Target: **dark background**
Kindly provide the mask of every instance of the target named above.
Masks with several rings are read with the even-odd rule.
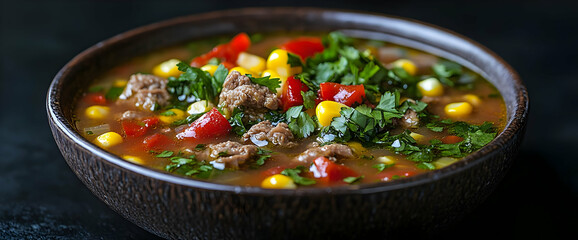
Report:
[[[251,6],[310,6],[369,11],[411,18],[430,23],[458,32],[488,47],[506,60],[517,70],[529,89],[531,110],[527,133],[520,153],[512,169],[495,192],[487,201],[456,226],[440,235],[445,238],[507,238],[554,239],[573,235],[578,226],[578,121],[578,110],[576,98],[578,90],[578,1],[485,1],[481,2],[457,1],[363,1],[356,0],[323,2],[311,1],[240,1],[230,2],[218,0],[205,2],[189,1],[6,1],[2,1],[0,7],[0,48],[1,60],[0,77],[0,239],[147,239],[155,237],[116,214],[89,192],[67,166],[55,144],[48,127],[45,106],[46,91],[52,79],[61,67],[78,53],[100,41],[135,27],[174,17],[221,9]]]

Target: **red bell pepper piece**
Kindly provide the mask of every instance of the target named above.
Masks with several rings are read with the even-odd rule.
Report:
[[[365,97],[365,91],[363,85],[344,85],[336,83],[330,82],[325,82],[320,84],[319,96],[323,100],[328,100],[337,102],[342,103],[348,106],[353,106],[354,104],[358,104],[362,103]]]
[[[149,129],[154,127],[159,123],[159,119],[155,117],[151,117],[143,120],[141,122],[130,120],[126,120],[121,122],[121,125],[123,130],[127,137],[136,137],[143,136],[148,130]]]
[[[235,63],[238,57],[239,53],[245,51],[250,47],[251,43],[249,36],[245,33],[240,33],[234,36],[230,42],[218,45],[211,50],[207,53],[202,55],[195,58],[191,61],[190,65],[194,67],[200,67],[206,65],[209,60],[213,58],[218,58],[222,62]]]
[[[152,135],[147,137],[142,141],[146,150],[152,150],[150,149],[160,150],[172,144],[173,142],[169,137],[160,133],[156,133]]]
[[[206,113],[198,119],[196,120],[181,132],[177,134],[177,138],[181,139],[185,139],[204,140],[212,139],[226,135],[230,132],[232,128],[227,119],[215,108]]]
[[[327,184],[334,183],[343,182],[343,179],[347,177],[358,177],[359,175],[353,170],[346,166],[338,164],[332,161],[325,157],[319,157],[314,160],[313,164],[310,169],[310,170],[315,178],[319,179],[319,182]]]
[[[302,94],[301,96],[301,91],[309,91],[308,87],[298,79],[291,76],[287,78],[287,79],[282,89],[281,98],[281,104],[284,111],[286,111],[290,108],[294,106],[298,106],[303,104],[304,100]]]
[[[89,93],[84,96],[83,100],[89,104],[96,105],[104,105],[108,102],[107,101],[103,93]]]
[[[284,44],[280,46],[280,48],[292,53],[300,56],[303,60],[316,54],[323,51],[324,47],[322,43],[321,38],[315,37],[299,37]]]

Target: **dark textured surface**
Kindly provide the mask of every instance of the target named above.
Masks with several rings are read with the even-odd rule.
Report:
[[[11,239],[151,239],[156,237],[125,220],[90,193],[67,166],[56,146],[48,128],[44,106],[45,92],[52,78],[60,68],[76,54],[99,41],[135,27],[176,16],[240,6],[273,5],[270,1],[259,1],[244,5],[240,1],[225,5],[221,0],[201,4],[191,1],[24,1],[0,2],[0,42],[1,64],[0,98],[3,111],[0,115],[0,181],[0,237]],[[292,1],[281,5],[306,5],[367,10],[413,18],[445,27],[467,36],[487,46],[505,59],[518,71],[528,87],[532,104],[528,130],[521,152],[509,174],[485,203],[455,227],[444,233],[444,237],[457,238],[469,233],[482,239],[500,236],[508,238],[556,239],[572,233],[578,223],[577,201],[578,189],[578,166],[575,153],[578,128],[575,100],[578,74],[574,68],[577,64],[578,16],[576,12],[578,4],[572,1],[490,1],[478,2],[450,1],[399,1],[377,5],[372,1],[313,3],[309,1]]]

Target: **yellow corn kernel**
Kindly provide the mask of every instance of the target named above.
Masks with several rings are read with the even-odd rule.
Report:
[[[159,115],[159,119],[164,123],[166,124],[170,124],[178,120],[181,120],[185,118],[186,117],[186,113],[182,110],[174,108],[163,112]]]
[[[403,68],[408,74],[412,75],[412,76],[416,74],[417,70],[417,66],[411,60],[405,59],[398,59],[392,63],[392,66],[395,67]]]
[[[276,72],[281,76],[285,77],[285,78],[292,75],[292,73],[291,66],[287,63],[288,61],[288,53],[286,50],[280,49],[275,49],[277,50],[272,51],[268,57],[266,63],[266,68],[272,70]]]
[[[113,87],[126,87],[126,86],[128,82],[127,80],[123,79],[118,79],[113,82]]]
[[[200,69],[204,71],[208,72],[212,75],[214,75],[214,74],[218,67],[217,65],[205,65],[200,68]]]
[[[316,115],[318,119],[320,125],[324,126],[328,126],[332,123],[331,122],[334,117],[339,117],[340,115],[341,108],[346,107],[348,107],[346,105],[333,101],[324,101],[320,103],[319,103],[316,108]]]
[[[107,148],[121,143],[123,142],[123,139],[121,135],[115,132],[107,132],[98,136],[95,140],[95,144],[103,148]]]
[[[439,169],[447,166],[457,161],[459,159],[448,157],[442,157],[432,162],[436,168],[437,169]]]
[[[239,53],[236,63],[240,66],[254,73],[259,73],[265,70],[266,64],[266,60],[262,57],[244,52]]]
[[[153,74],[160,77],[166,78],[171,77],[175,77],[179,76],[182,72],[178,70],[177,64],[181,61],[177,59],[171,59],[161,63],[153,68]]]
[[[239,67],[235,67],[231,69],[230,69],[229,73],[231,73],[233,71],[237,71],[242,75],[251,74],[253,76],[257,76],[256,74],[252,72],[247,69],[237,66]]]
[[[468,102],[474,106],[478,106],[480,105],[482,101],[477,95],[471,94],[467,94],[463,96],[463,99]]]
[[[215,107],[214,104],[205,100],[201,100],[191,104],[187,109],[187,113],[191,115],[196,114],[204,113],[209,111],[210,110],[214,107]]]
[[[466,116],[470,114],[473,110],[473,108],[471,104],[467,102],[454,102],[456,103],[451,103],[446,105],[444,109],[445,113],[450,117],[455,117],[457,118]]]
[[[124,158],[122,159],[138,164],[144,164],[144,161],[139,157],[134,156],[130,155],[125,155],[121,157]]]
[[[294,189],[297,187],[293,180],[289,177],[281,174],[276,174],[269,177],[262,181],[261,186],[261,187],[265,188],[282,189]]]
[[[283,77],[273,70],[269,69],[265,69],[261,74],[261,78],[262,77],[270,76],[270,78],[279,78],[281,82],[279,88],[275,89],[277,90],[277,95],[280,96],[281,94],[281,90],[287,79],[287,77]]]
[[[420,142],[424,140],[425,136],[418,133],[412,132],[411,131],[410,135],[415,141],[419,143]]]
[[[376,159],[376,160],[382,163],[387,164],[394,164],[395,162],[395,158],[391,156],[381,156]]]
[[[361,143],[357,142],[348,142],[347,145],[351,148],[354,153],[359,155],[367,151],[368,150],[364,147],[363,147]]]
[[[110,112],[110,108],[105,106],[94,105],[87,108],[86,107],[85,114],[88,118],[95,119],[103,119],[108,116]]]
[[[425,96],[432,97],[439,96],[443,95],[444,91],[443,86],[439,80],[435,78],[428,78],[417,83],[417,86],[422,95]]]

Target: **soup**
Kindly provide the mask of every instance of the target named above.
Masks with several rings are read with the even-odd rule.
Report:
[[[325,34],[245,34],[194,41],[185,45],[162,50],[134,59],[111,70],[95,80],[78,101],[75,113],[77,130],[88,140],[128,161],[175,174],[218,183],[269,188],[320,187],[388,181],[411,176],[448,166],[490,142],[503,127],[505,120],[505,105],[498,91],[478,74],[458,64],[426,53],[381,41],[351,38],[339,32]]]

